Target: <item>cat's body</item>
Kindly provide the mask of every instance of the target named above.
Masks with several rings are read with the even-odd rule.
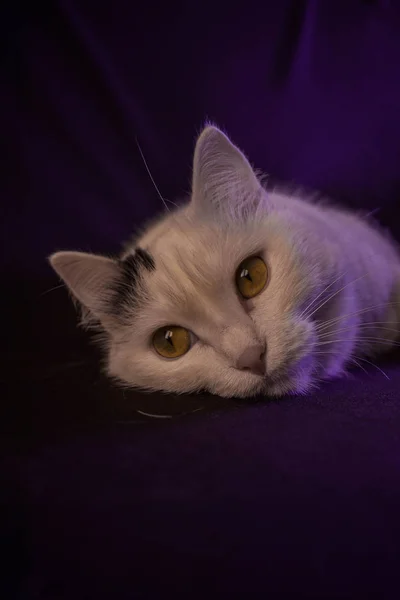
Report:
[[[320,380],[338,376],[349,366],[390,347],[400,337],[400,258],[394,243],[366,219],[328,205],[308,202],[297,197],[264,190],[243,154],[215,127],[207,127],[198,139],[195,152],[192,197],[187,204],[163,216],[128,247],[119,260],[72,252],[56,253],[51,259],[52,264],[92,319],[99,323],[105,334],[108,373],[124,384],[152,390],[191,392],[203,389],[222,396],[280,395],[284,393],[304,393]],[[239,291],[243,289],[251,291],[245,297]]]

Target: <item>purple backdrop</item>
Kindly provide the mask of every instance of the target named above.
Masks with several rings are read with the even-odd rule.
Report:
[[[400,141],[398,109],[400,102],[400,10],[386,1],[366,2],[352,0],[230,3],[229,12],[213,3],[144,4],[139,11],[129,2],[62,1],[49,3],[42,13],[26,6],[8,27],[2,95],[2,140],[6,145],[5,191],[7,209],[0,237],[8,246],[1,259],[11,268],[45,269],[43,258],[54,249],[74,246],[112,251],[134,228],[163,208],[144,168],[135,140],[139,142],[162,194],[171,200],[189,191],[193,139],[207,116],[226,128],[236,142],[244,148],[255,165],[275,177],[332,193],[356,206],[391,209],[398,202]]]
[[[115,391],[99,374],[96,354],[83,334],[75,330],[75,316],[64,289],[58,288],[44,257],[55,250],[70,248],[110,252],[162,207],[139,152],[138,141],[162,195],[173,201],[189,192],[193,141],[205,119],[212,119],[226,129],[255,165],[277,179],[316,188],[352,206],[378,210],[379,219],[399,236],[400,147],[400,6],[393,0],[289,0],[237,3],[136,3],[127,1],[45,0],[39,3],[7,2],[1,9],[1,140],[2,146],[0,239],[3,289],[2,400],[2,448],[0,538],[6,560],[1,583],[6,599],[151,598],[182,591],[189,597],[398,598],[400,469],[400,373],[395,360],[383,365],[390,381],[374,368],[325,388],[306,399],[242,406],[206,396],[181,398]],[[147,421],[136,409],[181,417]]]

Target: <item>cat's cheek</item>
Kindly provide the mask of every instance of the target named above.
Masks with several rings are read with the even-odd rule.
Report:
[[[314,322],[305,320],[298,320],[295,316],[281,321],[276,320],[272,329],[264,334],[267,341],[267,375],[272,383],[288,378],[299,369],[310,362],[310,357],[314,351],[317,340]]]
[[[287,395],[304,395],[316,386],[320,366],[316,351],[317,337],[314,323],[306,320],[298,321],[295,317],[291,323],[287,322],[285,327],[282,326],[283,334],[280,340],[283,352],[279,361],[271,354],[269,364],[270,370],[268,374],[269,380],[266,389],[267,396],[276,397]]]

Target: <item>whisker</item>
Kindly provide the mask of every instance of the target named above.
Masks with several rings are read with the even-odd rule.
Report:
[[[366,369],[355,359],[352,357],[349,359],[355,364],[363,371],[367,374],[368,373]]]
[[[369,217],[375,214],[381,210],[381,208],[376,208],[374,209],[365,215],[365,217]]]
[[[39,295],[39,298],[51,292],[52,291],[65,287],[65,284],[61,284],[56,286],[55,286],[43,292]]]
[[[340,353],[337,351],[329,351],[313,350],[312,355],[326,356],[327,355],[339,356]],[[321,366],[323,366],[322,364],[321,362]]]
[[[360,327],[378,325],[388,325],[392,324],[396,325],[400,325],[400,321],[365,321],[367,322],[362,322],[356,323],[350,327]],[[323,328],[317,326],[316,329],[319,330]]]
[[[375,305],[356,311],[339,316],[341,317],[336,317],[326,321],[316,326],[317,330],[323,329],[329,325],[347,318],[351,316],[356,316],[372,310],[379,308],[392,306],[396,306],[400,305],[400,302],[386,302],[388,303],[383,303]]]
[[[321,355],[333,355],[338,356],[338,352],[332,351],[316,351],[312,353],[314,354]],[[363,368],[356,360],[351,357],[349,359],[362,369],[365,373],[367,373],[366,369]],[[319,363],[322,368],[325,366],[320,362],[321,363]]]
[[[138,409],[136,409],[136,412],[141,415],[152,418],[161,419],[169,419],[173,418],[173,415],[165,414],[154,414],[145,412]]]
[[[383,374],[386,378],[386,379],[390,380],[389,376],[379,367],[377,365],[366,359],[358,356],[356,356],[356,359],[367,363],[374,367]]]
[[[375,341],[389,344],[391,345],[400,346],[400,342],[396,341],[388,340],[384,338],[374,337],[357,337],[352,339],[356,342],[371,341]],[[331,339],[331,340],[319,342],[316,343],[316,346],[320,346],[328,344],[336,343],[337,342],[341,343],[342,342],[347,342],[350,340],[342,339]]]
[[[359,325],[356,324],[352,326],[346,328],[342,328],[326,332],[318,336],[321,339],[325,338],[333,334],[334,333],[335,334],[347,331],[350,331],[356,328],[362,329],[364,328],[368,328],[375,323]],[[379,327],[379,330],[389,331],[397,333],[400,333],[399,329],[384,327]]]
[[[159,197],[163,203],[167,211],[169,211],[170,210],[167,204],[158,187],[155,182],[147,163],[140,145],[137,138],[135,136],[135,140],[140,153],[144,164],[152,183],[157,192]]]
[[[301,319],[307,312],[312,305],[333,285],[341,278],[345,276],[346,275],[348,271],[338,277],[332,282],[325,287],[308,305],[301,313],[298,318]]]
[[[361,369],[366,373],[368,373],[368,372],[362,365],[358,363],[358,361],[362,361],[374,367],[379,371],[389,380],[390,380],[389,376],[379,367],[375,364],[368,360],[362,357],[355,355],[354,355],[349,358],[349,360],[355,363]],[[338,355],[338,353],[333,351],[316,351],[312,354],[323,355]]]
[[[349,286],[370,274],[368,273],[365,274],[349,282],[330,296],[323,302],[314,309],[310,314],[306,315],[307,318],[310,318],[328,302]]]

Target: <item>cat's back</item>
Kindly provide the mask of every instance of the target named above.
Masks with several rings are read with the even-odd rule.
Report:
[[[317,201],[299,196],[273,193],[271,200],[276,210],[286,212],[291,222],[296,223],[311,231],[320,238],[322,242],[326,240],[332,246],[345,253],[348,258],[365,257],[365,259],[378,258],[394,265],[400,269],[400,259],[399,248],[388,231],[384,230],[375,220],[366,215],[359,214],[346,208],[337,206],[327,201]]]

